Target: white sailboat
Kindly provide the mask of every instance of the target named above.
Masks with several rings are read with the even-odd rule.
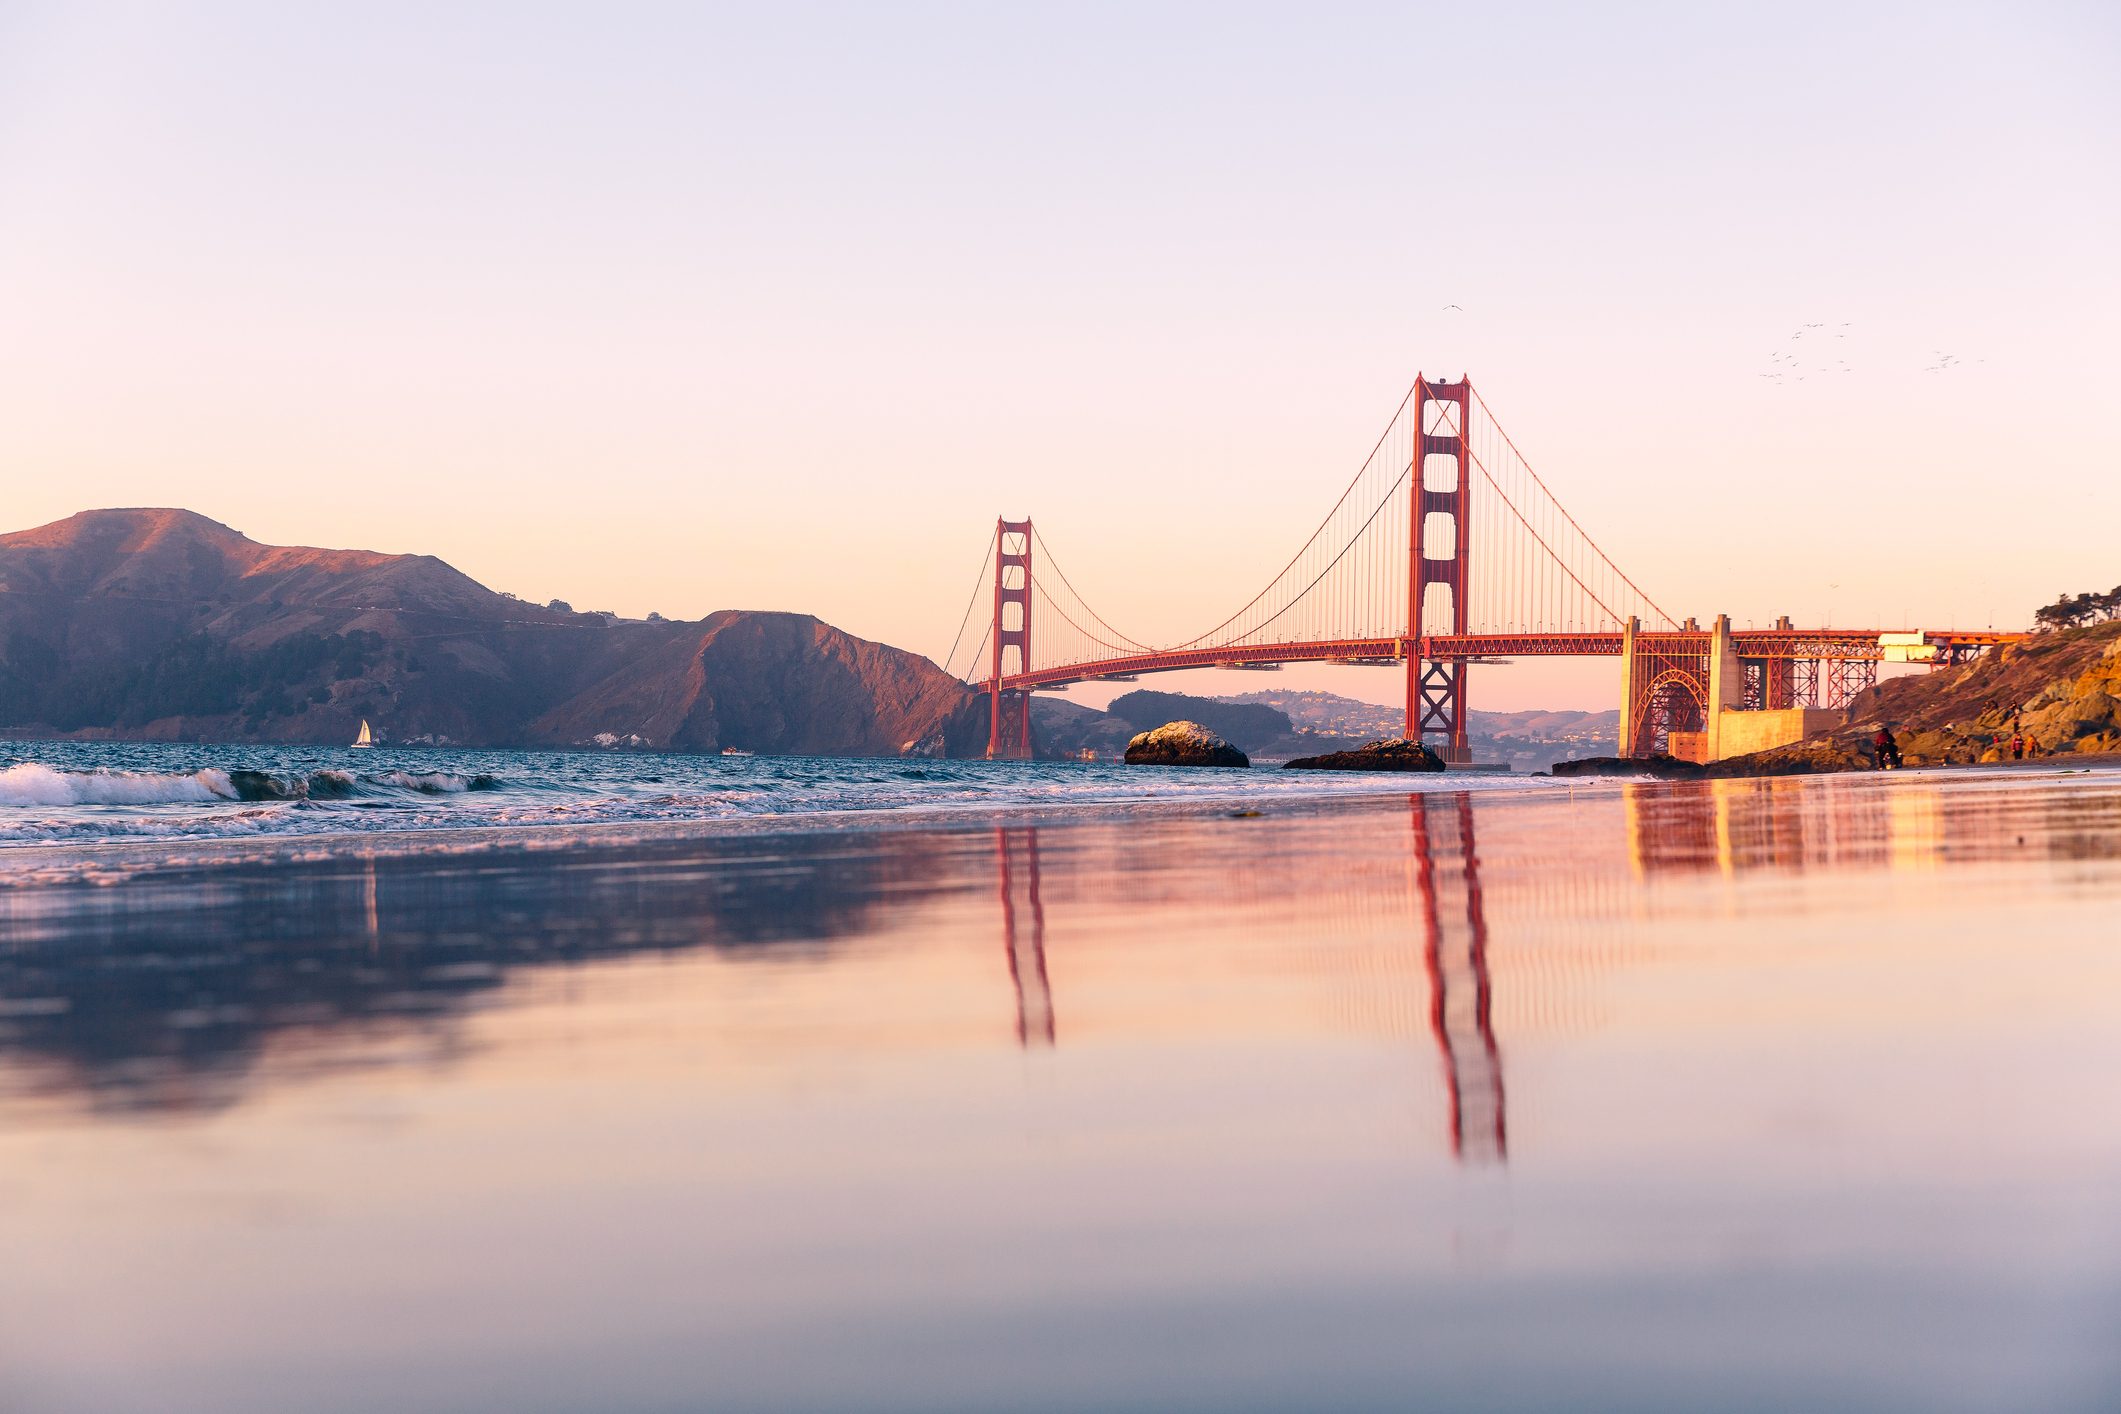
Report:
[[[361,722],[359,734],[351,746],[356,749],[372,748],[375,744],[369,722],[364,718]]]

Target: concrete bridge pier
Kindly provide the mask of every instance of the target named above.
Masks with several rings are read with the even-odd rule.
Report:
[[[1636,696],[1637,640],[1640,628],[1640,617],[1630,616],[1623,630],[1621,660],[1623,686],[1617,752],[1622,759],[1638,756]]]

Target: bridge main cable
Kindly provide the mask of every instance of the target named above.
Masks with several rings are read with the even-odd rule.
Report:
[[[1653,610],[1667,627],[1676,627],[1678,620],[1666,611],[1626,574],[1581,526],[1547,485],[1521,451],[1475,387],[1472,391],[1472,396],[1487,420],[1519,465],[1583,541],[1613,574]],[[1515,513],[1518,509],[1498,485],[1496,491]],[[1542,548],[1566,567],[1565,561],[1541,540]],[[1608,613],[1616,613],[1601,601],[1601,607],[1606,607]],[[1483,476],[1487,476],[1487,469],[1482,465]],[[1592,594],[1586,586],[1585,593]],[[1526,530],[1532,527],[1526,522]],[[1520,511],[1519,520],[1524,519]]]

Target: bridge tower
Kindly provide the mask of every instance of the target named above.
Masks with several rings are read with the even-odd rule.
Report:
[[[1032,753],[1029,691],[1002,688],[1005,672],[1024,673],[1030,669],[1032,521],[1013,522],[997,519],[990,686],[990,734],[986,754],[988,758],[1029,759]],[[1007,650],[1016,652],[1013,667],[1007,662]]]
[[[1418,374],[1414,402],[1415,465],[1410,510],[1405,736],[1416,740],[1441,735],[1445,761],[1467,762],[1465,658],[1431,659],[1427,646],[1431,631],[1464,636],[1468,631],[1470,481],[1468,439],[1471,382],[1430,381]]]

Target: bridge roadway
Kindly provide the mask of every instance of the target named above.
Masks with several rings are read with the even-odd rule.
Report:
[[[1424,660],[1495,661],[1523,657],[1564,656],[1622,656],[1622,632],[1431,635],[1420,641],[1403,636],[1184,649],[1124,656],[1003,675],[998,686],[1004,691],[1048,691],[1087,681],[1131,678],[1142,674],[1205,668],[1241,668],[1317,662],[1373,666],[1400,665],[1415,657]],[[1883,661],[1890,651],[1906,652],[1914,630],[1772,628],[1731,631],[1733,645],[1740,658],[1835,661]],[[1922,632],[1920,645],[1934,650],[1933,663],[1942,664],[2025,637],[2023,633],[1949,630]],[[1707,655],[1712,634],[1706,629],[1691,628],[1672,631],[1639,631],[1637,649],[1647,653]],[[997,687],[991,676],[975,685],[989,693]]]

